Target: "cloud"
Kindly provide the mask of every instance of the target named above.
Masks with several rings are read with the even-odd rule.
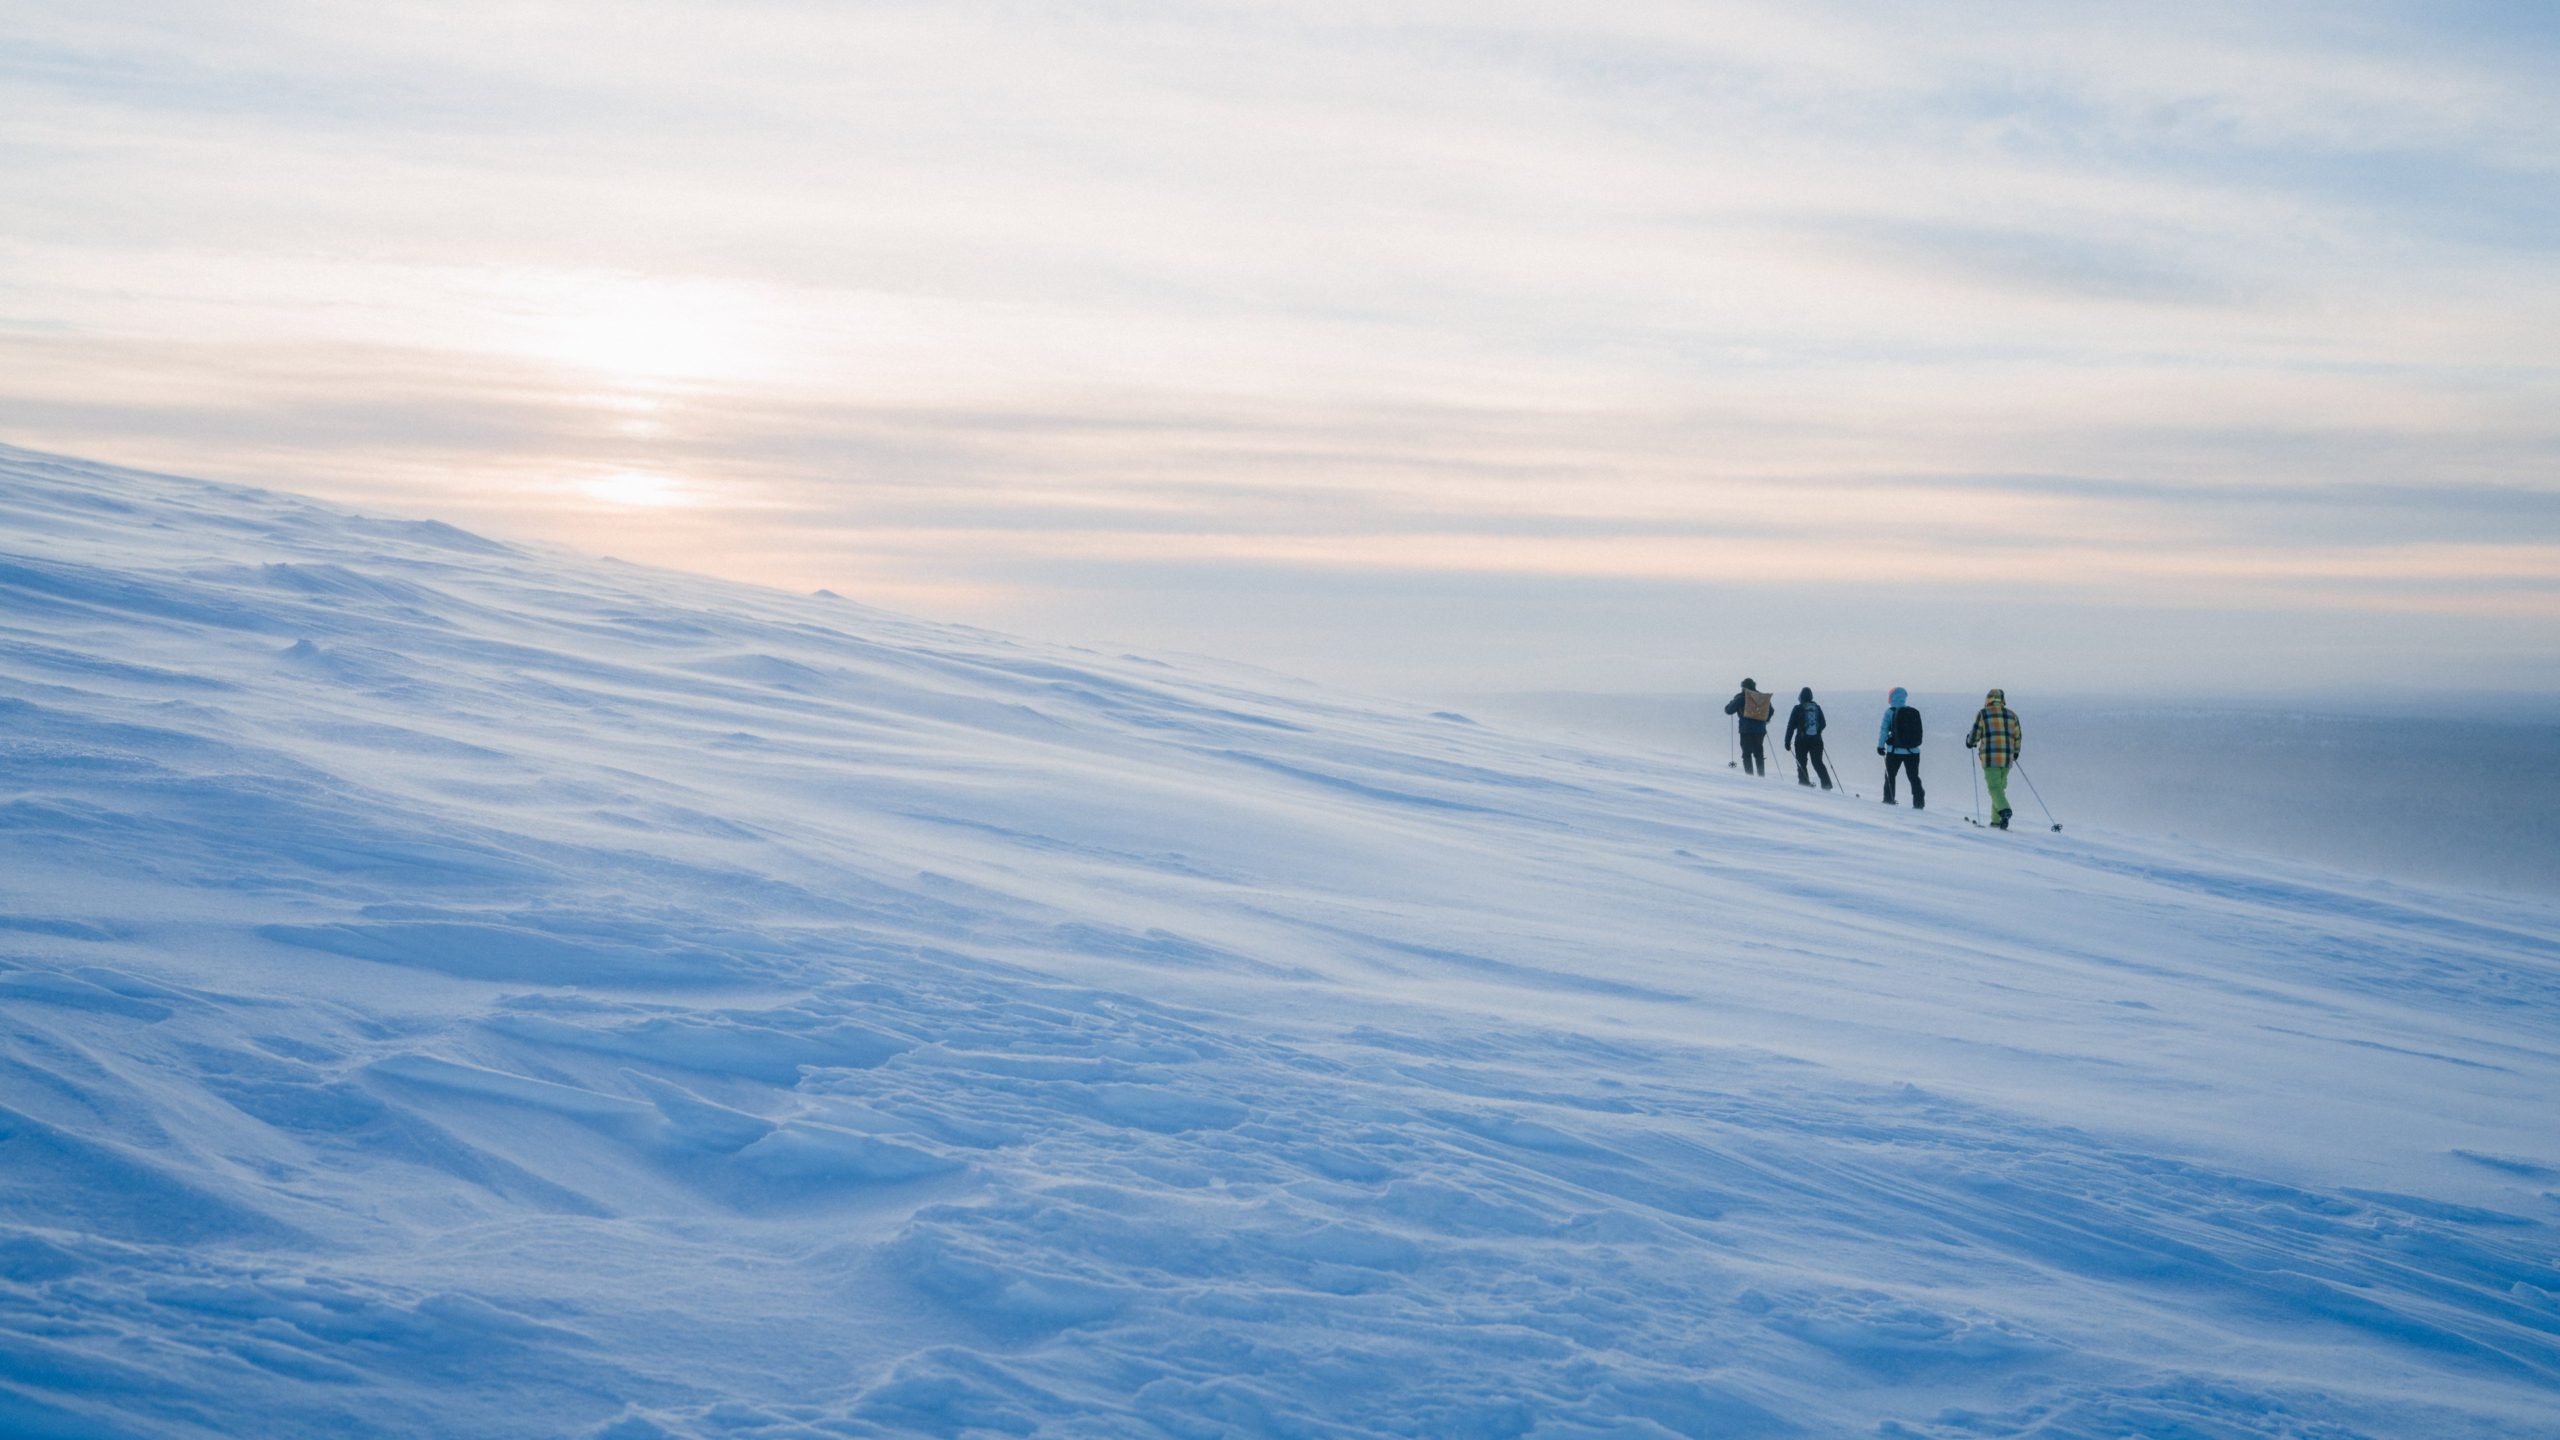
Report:
[[[1355,572],[1451,586],[1507,576],[1604,629],[1625,613],[1572,599],[1618,576],[1669,610],[1738,572],[1773,594],[1880,585],[1996,615],[2018,584],[2133,615],[2215,604],[2435,617],[2542,604],[2499,545],[2541,564],[2560,468],[2560,117],[2549,28],[2508,7],[2381,4],[2173,13],[2084,4],[1873,7],[1629,3],[1592,16],[1512,3],[1066,6],[635,3],[214,6],[150,1],[0,13],[0,419],[11,440],[300,487],[792,584],[897,585],[1002,625],[1045,620],[1063,588],[1124,587],[1094,618],[1213,612],[1203,587],[1290,574],[1338,588]],[[1394,673],[1414,646],[1385,622],[1307,648]]]
[[[1808,237],[1828,238],[1865,251],[1888,264],[1908,266],[1927,275],[1984,289],[2013,289],[2082,299],[2156,305],[2232,304],[2241,298],[2243,287],[2199,258],[2125,239],[1940,222],[1844,217],[1805,225]]]

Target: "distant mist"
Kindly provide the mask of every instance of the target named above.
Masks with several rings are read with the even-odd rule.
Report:
[[[2009,697],[2028,730],[2023,769],[2065,826],[2169,837],[2212,850],[2251,853],[2374,877],[2538,897],[2560,894],[2560,697],[2387,694],[2359,702],[2312,700],[2180,704],[2158,700],[2013,693]],[[1720,713],[1728,692],[1690,695],[1511,694],[1466,696],[1461,706],[1478,718],[1583,739],[1689,754],[1722,769],[1730,750],[1731,720]],[[1934,807],[1953,815],[1970,807],[1974,783],[1962,741],[1981,694],[1915,694],[1930,724],[1922,765]],[[1874,804],[1882,775],[1871,740],[1884,703],[1882,690],[1835,691],[1816,687],[1839,737],[1833,747],[1848,779]],[[2013,780],[2010,797],[2021,819],[2043,823],[2036,792]],[[1793,765],[1772,734],[1770,784],[1793,783]],[[1781,689],[1780,721],[1795,692]]]

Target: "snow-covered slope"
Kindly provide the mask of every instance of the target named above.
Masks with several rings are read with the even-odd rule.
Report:
[[[1294,1435],[2515,1436],[2560,1432],[2560,914],[2182,854],[2095,834],[1970,830],[1953,747],[1934,747],[1935,810],[1888,810],[1724,770],[1575,751],[1242,671],[1086,653],[351,514],[290,498],[0,450],[0,1431],[12,1435]]]

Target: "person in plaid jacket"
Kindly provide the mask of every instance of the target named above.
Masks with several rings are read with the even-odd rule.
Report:
[[[1965,743],[1968,748],[1976,749],[1994,810],[1993,827],[2007,829],[2012,814],[2004,792],[2009,771],[2022,750],[2023,728],[2017,716],[2006,708],[2004,692],[1998,688],[1989,689],[1984,707],[1979,711]]]

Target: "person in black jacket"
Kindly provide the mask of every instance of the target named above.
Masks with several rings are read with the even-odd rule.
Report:
[[[1724,713],[1737,717],[1744,773],[1766,775],[1765,736],[1772,709],[1771,698],[1764,692],[1757,691],[1754,680],[1746,677],[1741,683],[1741,689],[1724,708]]]
[[[1883,797],[1884,803],[1894,805],[1897,772],[1907,773],[1910,783],[1913,809],[1925,808],[1925,794],[1920,777],[1919,762],[1923,732],[1919,710],[1907,704],[1907,689],[1897,687],[1892,690],[1879,728],[1877,753],[1887,758]]]
[[[1798,702],[1790,712],[1781,745],[1795,754],[1799,784],[1809,786],[1815,783],[1808,776],[1808,765],[1820,778],[1820,787],[1825,790],[1833,788],[1832,778],[1824,762],[1824,733],[1826,722],[1822,708],[1815,700],[1809,686],[1800,689]]]

